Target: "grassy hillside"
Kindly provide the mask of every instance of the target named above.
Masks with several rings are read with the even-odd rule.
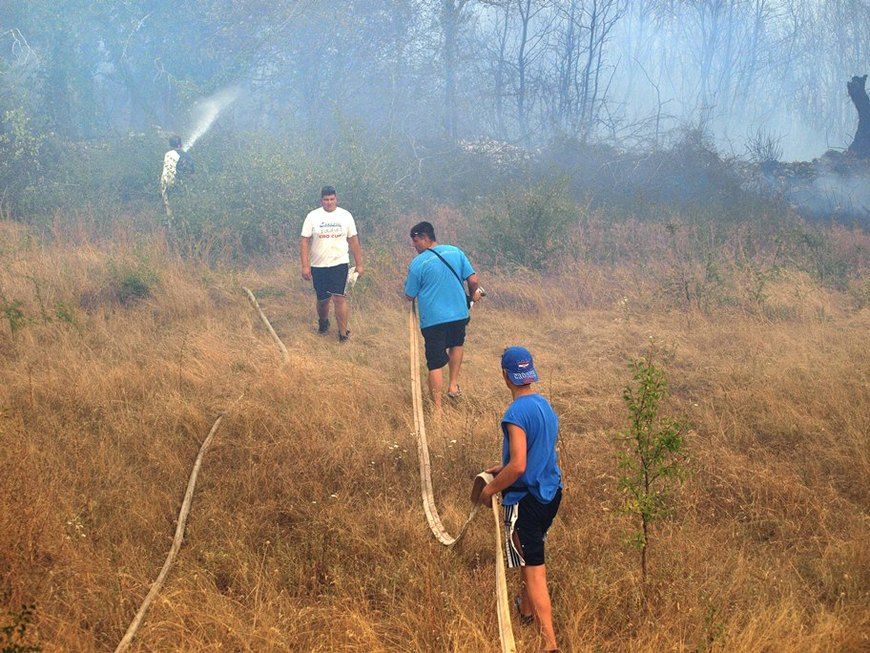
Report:
[[[332,651],[497,651],[490,522],[481,517],[456,551],[445,550],[428,532],[420,503],[408,379],[406,316],[399,283],[412,252],[400,246],[369,252],[369,274],[355,290],[350,344],[315,335],[312,292],[298,277],[295,255],[235,268],[176,256],[159,237],[121,232],[99,239],[72,233],[44,239],[6,222],[0,228],[0,609],[6,624],[22,604],[36,603],[35,620],[21,641],[37,642],[47,651],[113,650],[163,562],[194,456],[218,413],[228,411],[201,471],[184,547],[134,643],[135,650]],[[728,300],[704,301],[721,290],[701,285],[703,264],[649,256],[568,263],[551,273],[479,271],[490,297],[473,313],[462,383],[469,397],[430,426],[436,494],[447,528],[456,529],[467,511],[467,489],[474,474],[500,456],[498,417],[509,400],[498,371],[498,356],[506,344],[526,343],[537,356],[542,388],[561,417],[560,461],[566,477],[565,500],[547,543],[557,631],[565,651],[861,650],[869,647],[870,527],[870,413],[867,278],[862,268],[838,288],[792,266],[759,280],[756,267],[736,264],[721,272]],[[673,388],[667,411],[689,418],[689,476],[676,497],[676,513],[656,530],[651,546],[649,600],[642,603],[637,553],[622,543],[629,524],[619,512],[614,436],[627,422],[620,392],[628,380],[627,360],[646,351],[651,341],[659,348]],[[285,367],[239,286],[251,286],[292,355]],[[626,251],[667,234],[639,225],[609,234],[612,251]],[[520,651],[537,650],[535,634],[514,624]],[[867,246],[866,236],[856,231],[844,239]]]

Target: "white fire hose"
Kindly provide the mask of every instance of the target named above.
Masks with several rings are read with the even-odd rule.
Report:
[[[435,505],[431,475],[431,465],[423,411],[420,369],[420,356],[416,312],[412,302],[409,312],[409,344],[411,388],[415,430],[415,438],[417,445],[420,470],[422,501],[428,524],[438,541],[447,546],[451,546],[458,542],[477,513],[481,505],[477,501],[481,491],[493,479],[492,475],[484,472],[475,477],[471,498],[474,504],[470,514],[455,537],[451,536],[444,527]],[[515,653],[516,647],[512,630],[506,578],[503,545],[501,533],[500,501],[494,496],[491,504],[494,521],[494,540],[496,564],[496,599],[501,649],[502,653]]]

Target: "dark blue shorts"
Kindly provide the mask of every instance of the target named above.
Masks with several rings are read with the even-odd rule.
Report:
[[[524,566],[536,566],[545,564],[544,545],[547,533],[558,511],[563,491],[559,489],[551,502],[542,505],[530,492],[515,505],[504,506],[506,554],[509,569]]]
[[[421,329],[425,344],[425,353],[428,370],[433,370],[441,368],[448,363],[449,357],[446,349],[464,345],[466,326],[469,320],[467,319],[435,325]]]
[[[312,267],[311,270],[313,285],[318,301],[324,301],[335,295],[344,296],[348,275],[349,265],[345,263],[336,266],[326,267]]]

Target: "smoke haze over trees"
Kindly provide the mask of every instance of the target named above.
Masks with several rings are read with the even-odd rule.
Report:
[[[847,80],[870,69],[870,5],[864,0],[692,0],[687,2],[602,0],[374,0],[339,3],[309,1],[272,3],[259,1],[178,3],[161,0],[101,3],[67,0],[60,2],[5,3],[0,10],[0,109],[23,110],[35,125],[69,139],[91,139],[154,128],[180,129],[192,101],[230,84],[242,84],[248,91],[231,116],[238,127],[309,132],[328,131],[347,119],[414,140],[493,138],[533,147],[561,138],[648,145],[660,143],[667,129],[692,123],[711,131],[720,150],[740,155],[753,134],[763,130],[780,141],[785,159],[809,159],[829,148],[846,148],[855,129],[856,115],[844,88]]]

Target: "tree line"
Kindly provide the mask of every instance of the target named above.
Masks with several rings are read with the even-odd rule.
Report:
[[[846,146],[856,117],[845,91],[846,80],[870,67],[870,4],[863,0],[348,0],[341,3],[311,0],[281,2],[204,0],[193,3],[147,0],[104,2],[39,0],[0,6],[0,110],[25,112],[34,125],[68,139],[96,139],[120,133],[178,126],[194,100],[231,83],[244,86],[247,99],[236,106],[231,120],[247,129],[329,130],[348,118],[410,140],[492,138],[531,147],[559,138],[657,145],[671,126],[690,123],[708,127],[736,150],[758,126],[791,139],[813,137],[812,147]]]

